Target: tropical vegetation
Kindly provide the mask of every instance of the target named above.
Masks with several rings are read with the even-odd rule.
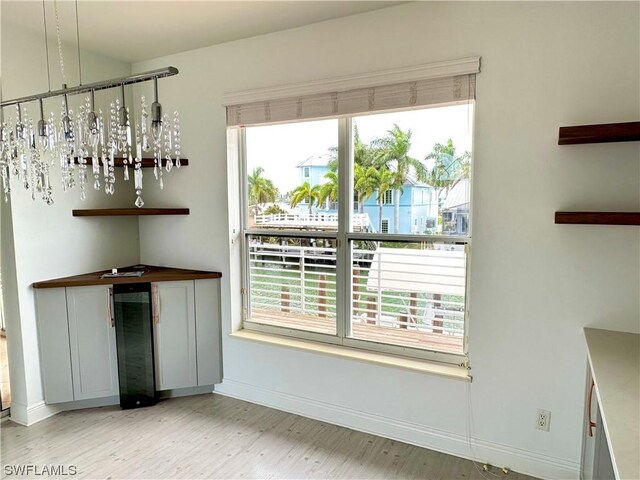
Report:
[[[379,208],[378,231],[382,231],[382,215],[385,195],[387,191],[394,191],[394,231],[399,232],[400,214],[400,198],[407,180],[411,177],[434,188],[439,203],[438,208],[439,224],[441,213],[441,204],[451,188],[459,181],[469,176],[470,164],[470,154],[467,150],[459,156],[451,138],[444,143],[436,143],[430,153],[422,160],[413,157],[409,154],[412,144],[412,132],[395,125],[383,137],[374,139],[368,144],[362,141],[356,124],[354,128],[353,145],[354,169],[354,188],[358,212],[363,214],[365,202],[376,193],[376,202]],[[326,182],[312,187],[309,182],[305,182],[294,189],[290,194],[290,204],[293,209],[299,204],[305,204],[311,213],[313,205],[323,206],[328,202],[336,202],[338,198],[338,171],[337,148],[329,149],[332,157],[327,166],[329,170],[325,175]]]
[[[279,192],[272,181],[262,176],[265,170],[261,167],[255,167],[250,175],[248,175],[248,195],[249,205],[262,205],[271,202],[275,202],[278,196]]]

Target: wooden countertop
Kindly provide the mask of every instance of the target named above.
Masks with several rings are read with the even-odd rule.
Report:
[[[640,335],[631,333],[585,328],[584,331],[586,339],[590,366],[595,384],[595,388],[616,478],[634,480],[640,479]]]
[[[173,268],[139,264],[122,268],[118,268],[118,272],[122,272],[142,270],[146,273],[139,277],[132,277],[100,278],[102,274],[111,272],[111,270],[106,270],[61,278],[32,283],[33,288],[50,288],[71,287],[95,285],[103,285],[150,282],[173,281],[220,278],[222,274],[218,272]]]

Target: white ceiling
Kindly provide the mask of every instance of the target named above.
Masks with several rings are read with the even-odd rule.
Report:
[[[404,2],[392,1],[160,1],[155,0],[117,1],[80,0],[78,4],[80,31],[80,41],[82,48],[128,62],[139,61],[197,48],[283,30],[396,5]],[[43,20],[42,1],[13,1],[1,0],[2,22],[8,22],[43,35]],[[76,43],[75,18],[75,2],[67,0],[58,0],[58,9],[64,43]],[[55,37],[55,21],[53,0],[46,0],[47,25],[49,38]]]

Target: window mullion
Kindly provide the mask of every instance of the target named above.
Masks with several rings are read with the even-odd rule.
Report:
[[[350,308],[352,292],[350,261],[350,245],[347,239],[347,233],[351,231],[352,205],[353,201],[352,184],[352,149],[351,118],[339,118],[338,124],[339,128],[338,141],[338,181],[339,185],[338,200],[338,237],[336,257],[336,270],[337,274],[336,287],[336,333],[339,338],[343,338],[351,334]]]

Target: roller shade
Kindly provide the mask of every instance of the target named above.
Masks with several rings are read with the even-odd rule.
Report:
[[[358,114],[379,111],[449,104],[462,103],[475,99],[475,73],[448,77],[437,78],[355,89],[252,102],[227,106],[227,126],[233,126],[271,123]]]
[[[475,99],[476,74],[480,72],[480,57],[470,57],[461,59],[337,78],[224,94],[222,103],[226,108],[228,126],[264,124],[350,115],[391,110],[466,103]]]

